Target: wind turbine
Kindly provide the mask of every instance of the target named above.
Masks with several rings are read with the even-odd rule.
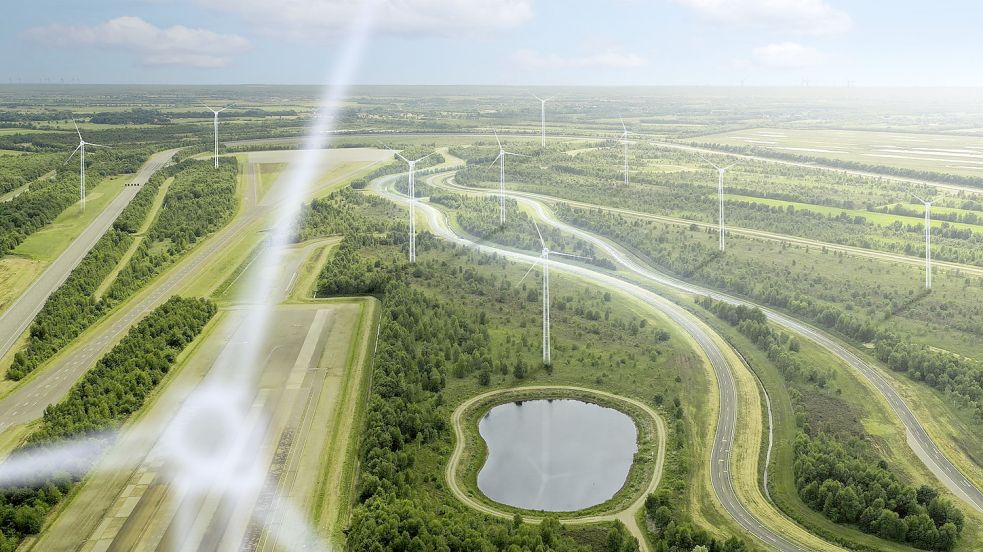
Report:
[[[623,127],[623,131],[622,138],[624,146],[624,173],[625,185],[628,186],[629,182],[628,155],[628,145],[629,147],[628,137],[629,133],[625,124],[623,118],[621,118],[621,123]]]
[[[80,152],[80,201],[81,209],[84,213],[86,192],[85,179],[85,146],[109,147],[85,141],[82,137],[79,128],[73,117],[72,122],[75,127],[80,140],[78,146],[66,160],[65,164],[74,156],[76,152]]]
[[[549,274],[549,263],[551,254],[564,256],[573,258],[588,259],[587,257],[551,251],[546,245],[537,223],[533,220],[538,236],[542,246],[540,261],[535,262],[519,282],[519,285],[539,263],[543,263],[542,278],[542,310],[543,316],[542,329],[543,365],[547,366],[551,365],[550,309]]]
[[[935,201],[927,201],[917,196],[913,196],[924,204],[925,210],[925,260],[925,289],[931,289],[932,283],[931,258],[931,223],[930,208]]]
[[[499,146],[499,151],[498,155],[489,165],[489,166],[495,163],[496,161],[500,161],[500,191],[499,195],[500,201],[500,226],[504,227],[505,223],[505,160],[506,156],[510,155],[522,157],[529,157],[525,155],[505,151],[496,131],[495,132],[495,136]]]
[[[204,104],[201,105],[212,112],[214,116],[213,120],[214,132],[214,152],[213,156],[214,168],[218,168],[218,114],[234,106],[234,104],[230,104],[218,110],[215,110]]]
[[[534,97],[541,102],[541,146],[545,148],[545,106],[546,102],[552,100],[552,97],[548,98],[541,98],[533,93]]]
[[[725,233],[724,210],[723,185],[723,178],[726,171],[739,163],[734,163],[725,167],[718,166],[701,155],[703,160],[717,169],[718,173],[718,199],[719,221],[719,251],[725,252]]]
[[[408,178],[408,193],[410,197],[409,240],[409,261],[415,263],[416,259],[416,223],[415,210],[416,206],[415,183],[415,167],[417,163],[437,153],[436,151],[415,160],[408,160],[399,153],[394,154],[409,165]]]

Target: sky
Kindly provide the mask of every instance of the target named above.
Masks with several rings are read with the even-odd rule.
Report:
[[[372,33],[353,80],[359,84],[613,85],[884,86],[983,86],[983,41],[978,40],[983,4],[975,1],[839,0],[88,0],[34,0],[8,3],[0,26],[0,82],[37,82],[211,84],[322,84],[360,4],[372,3]]]

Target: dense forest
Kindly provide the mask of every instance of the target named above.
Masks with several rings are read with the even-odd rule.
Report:
[[[52,171],[62,167],[64,160],[59,156],[51,154],[40,154],[38,155],[27,155],[5,156],[3,161],[0,165],[0,194],[4,194],[36,180]]]
[[[867,213],[879,213],[901,201],[911,201],[912,185],[880,181],[801,167],[779,166],[765,162],[745,162],[728,173],[726,207],[728,223],[737,227],[761,230],[839,244],[917,256],[923,251],[923,227],[920,214],[890,222],[867,218]],[[624,184],[619,153],[613,142],[572,155],[560,150],[516,150],[532,156],[513,160],[507,176],[509,189],[541,193],[558,198],[708,223],[718,220],[711,186],[716,180],[703,161],[692,155],[643,145],[634,149],[632,165],[638,165],[629,185]],[[983,266],[983,227],[957,226],[951,223],[933,228],[933,257],[942,260]],[[489,146],[453,147],[450,152],[467,160],[469,166],[455,175],[459,185],[498,188],[498,169],[487,165],[498,150]],[[961,209],[972,208],[977,203],[968,198],[958,197],[946,201],[947,206]],[[760,200],[778,200],[802,203],[808,206],[769,205]],[[967,213],[960,216],[942,215],[968,222],[972,215]]]
[[[35,447],[57,445],[70,440],[93,445],[71,458],[69,464],[45,465],[38,459],[38,473],[47,474],[34,481],[0,489],[0,552],[12,552],[25,536],[38,533],[48,512],[65,497],[102,450],[112,442],[105,432],[116,429],[143,405],[148,396],[170,371],[178,354],[197,336],[216,311],[216,306],[205,300],[173,297],[144,318],[75,385],[64,400],[47,408],[39,426],[13,455],[28,454]],[[49,461],[65,462],[64,457]]]
[[[16,353],[7,374],[8,379],[20,380],[67,345],[113,306],[107,301],[93,299],[96,290],[110,272],[116,267],[133,240],[131,235],[111,228],[96,244],[70,274],[66,281],[52,293],[30,326],[27,345]]]
[[[35,179],[29,189],[9,201],[0,203],[0,255],[7,255],[28,236],[46,226],[68,207],[79,201],[79,176],[77,171],[67,170],[59,166],[58,174],[52,179]],[[87,186],[89,190],[99,185],[102,180],[110,175],[134,173],[149,156],[149,151],[142,149],[123,149],[119,150],[103,150],[87,155]],[[10,182],[23,184],[29,180],[30,175],[45,174],[53,169],[44,163],[22,167],[19,177],[11,176]]]
[[[236,166],[234,162],[223,162],[218,173],[206,161],[187,161],[163,170],[155,176],[119,216],[116,223],[96,244],[71,273],[65,283],[52,293],[31,325],[27,345],[15,355],[6,377],[15,380],[21,379],[54,355],[110,310],[143,286],[149,278],[161,272],[201,239],[227,223],[235,209]],[[97,297],[96,292],[118,265],[135,239],[129,231],[138,229],[148,215],[151,204],[162,182],[173,175],[174,179],[165,196],[165,205],[130,259],[102,297]]]
[[[796,416],[799,431],[794,444],[794,465],[795,485],[801,499],[809,506],[834,522],[850,525],[885,539],[906,543],[928,550],[950,550],[955,546],[964,523],[964,515],[947,499],[940,496],[937,490],[927,485],[916,487],[905,483],[889,469],[888,463],[879,455],[861,424],[838,424],[804,412]],[[817,378],[824,371],[801,358],[797,338],[772,330],[762,310],[701,297],[697,303],[735,327],[766,353],[792,387],[803,381],[821,388],[826,386],[829,377]],[[796,393],[797,402],[802,403],[802,393]]]
[[[238,165],[234,158],[220,159],[218,170],[214,169],[211,161],[185,161],[174,168],[174,180],[168,188],[159,212],[128,263],[119,274],[106,293],[107,298],[113,301],[121,301],[172,264],[200,241],[228,223],[234,214],[237,207],[236,189]]]
[[[909,292],[886,279],[868,280],[867,273],[874,274],[868,266],[848,267],[854,278],[844,278],[839,275],[848,262],[859,262],[845,255],[812,250],[812,254],[829,257],[824,268],[815,257],[809,262],[793,255],[721,255],[699,230],[678,227],[667,232],[658,225],[596,210],[576,209],[560,205],[556,211],[560,218],[575,225],[612,238],[636,250],[655,265],[691,280],[746,297],[765,305],[784,310],[859,343],[873,343],[878,358],[893,370],[904,373],[916,381],[923,382],[964,405],[971,418],[983,424],[983,366],[979,361],[912,341],[882,322],[902,313],[921,322],[945,328],[948,333],[965,332],[968,341],[978,339],[983,328],[983,312],[975,301],[955,302],[940,289],[928,294],[913,291],[919,287],[918,280],[909,280]],[[960,286],[959,295],[965,298],[974,289]],[[774,245],[771,249],[785,250],[787,245]],[[837,267],[837,273],[827,274],[830,266]]]
[[[298,238],[337,233],[347,226],[357,229],[347,234],[318,277],[317,296],[372,294],[383,299],[383,312],[366,428],[362,433],[362,469],[356,487],[356,507],[347,533],[349,550],[579,550],[584,541],[551,519],[540,527],[491,519],[471,511],[450,497],[433,466],[442,466],[450,442],[448,392],[458,395],[467,389],[554,376],[537,362],[539,352],[534,323],[528,326],[525,318],[539,316],[539,290],[499,275],[509,263],[497,257],[466,251],[423,233],[419,236],[421,259],[416,265],[405,264],[405,211],[389,203],[351,191],[339,191],[306,207]],[[611,312],[611,296],[596,290],[568,295],[558,288],[554,297],[556,345],[565,366],[583,365],[591,385],[612,379],[609,366],[623,367],[627,372],[647,374],[644,389],[654,384],[649,362],[661,361],[672,341],[663,328]],[[674,452],[666,464],[675,503],[685,499],[692,472],[680,398],[658,386],[647,400],[672,416]],[[717,541],[691,523],[685,508],[676,507],[668,533],[663,526],[651,537],[661,550],[688,551],[701,543],[715,552],[745,550],[747,545],[736,539]],[[618,524],[603,529],[605,538],[590,540],[594,550],[634,552],[638,542]],[[668,361],[664,377],[679,384],[677,361]],[[563,338],[569,332],[580,337],[576,344]],[[495,333],[502,346],[492,346],[491,328]],[[610,348],[596,351],[594,339]]]

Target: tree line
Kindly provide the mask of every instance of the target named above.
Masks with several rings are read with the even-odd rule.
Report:
[[[74,386],[64,400],[47,408],[39,426],[12,456],[41,452],[35,458],[38,473],[47,474],[28,482],[0,488],[0,552],[13,552],[25,537],[39,532],[46,516],[68,494],[90,466],[112,441],[104,432],[119,428],[131,415],[142,407],[147,397],[166,376],[172,367],[178,354],[197,336],[216,311],[215,305],[204,299],[172,297],[144,318]],[[71,458],[45,459],[44,448],[69,442],[92,444]]]
[[[77,171],[60,168],[53,179],[35,179],[28,190],[9,201],[0,203],[0,255],[7,255],[30,235],[45,227],[67,208],[79,201],[79,175]],[[149,155],[149,151],[142,149],[127,149],[123,150],[102,150],[87,155],[87,187],[91,192],[109,175],[135,173]],[[14,178],[13,182],[20,182],[29,176],[45,170],[48,166],[41,162],[23,170],[20,178]]]
[[[722,256],[705,241],[696,240],[694,231],[681,228],[668,233],[644,221],[629,222],[625,217],[598,210],[575,209],[560,204],[555,211],[561,219],[582,228],[602,234],[636,249],[655,265],[708,286],[734,293],[768,306],[788,311],[821,327],[860,343],[873,343],[876,356],[891,369],[932,387],[962,404],[977,423],[983,423],[983,362],[916,343],[865,313],[882,312],[885,319],[919,301],[929,301],[935,307],[926,309],[927,315],[939,317],[930,321],[973,334],[980,324],[977,304],[938,303],[933,294],[909,295],[890,288],[883,282],[871,282],[861,277],[828,279],[807,266],[763,260],[752,255],[746,257]]]
[[[878,456],[868,443],[869,437],[862,428],[854,432],[796,415],[800,430],[795,439],[793,468],[796,489],[803,502],[835,523],[851,525],[882,538],[933,550],[950,550],[955,546],[964,524],[964,514],[947,499],[940,496],[937,490],[927,485],[916,487],[905,483],[889,470],[887,462]],[[791,338],[780,338],[784,334],[771,329],[764,314],[760,309],[731,304],[701,296],[695,302],[735,327],[764,351],[789,381],[802,380],[803,374],[811,374],[819,368],[800,369],[811,364],[799,356],[799,348]],[[807,382],[824,388],[826,381],[806,375]],[[800,368],[795,372],[788,372],[789,363]]]
[[[226,223],[233,213],[235,204],[235,165],[228,162],[221,164],[223,170],[215,174],[208,161],[187,161],[162,170],[136,195],[140,200],[127,206],[112,227],[86,255],[61,286],[53,292],[31,324],[27,345],[15,355],[6,377],[15,380],[21,379],[53,356],[114,307],[129,297],[144,285],[150,277],[161,272],[202,237]],[[95,293],[117,267],[135,238],[128,230],[138,229],[146,217],[162,182],[172,175],[174,179],[165,196],[165,204],[174,194],[167,217],[164,208],[149,230],[141,245],[100,298]],[[148,253],[148,241],[156,238],[160,241],[167,240],[168,248],[154,247],[154,253]],[[195,241],[177,239],[188,234],[194,236]]]
[[[203,239],[227,224],[232,219],[238,205],[236,194],[238,167],[236,159],[224,158],[219,160],[219,169],[214,169],[211,161],[187,160],[176,166],[173,181],[168,188],[159,212],[131,258],[112,283],[105,294],[109,299],[117,302],[123,300],[169,266]]]

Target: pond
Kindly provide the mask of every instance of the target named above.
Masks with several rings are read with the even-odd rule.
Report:
[[[489,498],[500,503],[525,509],[561,512],[578,510],[605,502],[621,489],[628,475],[637,447],[637,430],[633,420],[627,415],[617,410],[578,400],[560,399],[508,403],[493,408],[479,421],[479,433],[487,444],[488,456],[477,477],[478,488]]]

